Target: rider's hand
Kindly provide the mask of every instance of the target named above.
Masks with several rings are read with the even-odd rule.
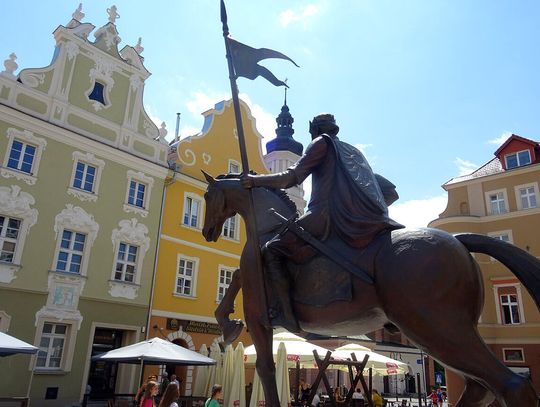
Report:
[[[251,174],[244,174],[240,179],[241,184],[243,188],[248,189],[254,188],[255,184],[254,180],[255,176]]]

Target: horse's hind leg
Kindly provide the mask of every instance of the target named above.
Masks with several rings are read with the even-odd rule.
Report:
[[[488,405],[495,400],[495,397],[491,391],[490,391],[484,386],[479,382],[469,377],[465,377],[465,389],[455,406],[456,407],[484,407]]]
[[[415,342],[422,345],[432,357],[444,364],[479,382],[493,393],[502,407],[538,407],[538,398],[529,380],[512,372],[497,359],[485,344],[472,325],[464,326],[463,321],[459,321],[458,312],[454,314],[445,320],[443,315],[439,315],[446,324],[439,325],[439,329],[436,333],[431,329],[419,329],[418,319],[413,327],[408,328],[400,325],[401,331]],[[479,401],[469,400],[462,396],[460,407],[475,407],[480,406]],[[459,335],[451,336],[444,336],[445,329],[443,325],[451,324],[453,332],[459,332]],[[469,381],[466,383],[471,386],[472,395],[481,393],[480,389]],[[428,323],[425,328],[430,328]]]

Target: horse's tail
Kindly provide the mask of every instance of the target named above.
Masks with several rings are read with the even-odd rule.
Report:
[[[455,238],[461,242],[469,251],[483,253],[495,258],[512,271],[528,291],[540,310],[540,260],[521,249],[509,243],[483,235],[471,233],[455,234]]]

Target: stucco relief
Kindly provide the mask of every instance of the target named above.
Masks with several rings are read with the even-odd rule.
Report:
[[[35,198],[28,193],[22,191],[19,186],[13,185],[10,187],[0,187],[0,214],[21,219],[22,223],[20,227],[18,238],[12,263],[0,263],[0,282],[8,284],[12,282],[16,277],[16,273],[20,268],[20,263],[25,239],[28,234],[31,227],[37,222],[38,210],[30,206],[35,204]]]
[[[150,244],[150,239],[148,236],[149,229],[143,224],[138,222],[136,218],[122,220],[118,223],[119,227],[113,230],[111,237],[115,257],[121,242],[131,244],[139,247],[136,263],[135,281],[132,283],[114,279],[117,264],[113,263],[111,278],[109,282],[109,294],[113,297],[120,297],[130,299],[135,299],[138,295],[138,291],[141,278],[143,261]]]
[[[65,209],[62,210],[55,218],[54,233],[55,231],[55,238],[58,238],[58,234],[65,228],[72,229],[77,231],[86,233],[87,237],[85,249],[91,247],[96,237],[99,230],[99,224],[94,220],[94,216],[88,213],[80,207],[67,204]]]
[[[184,150],[179,150],[178,153],[178,158],[181,163],[187,166],[192,166],[196,164],[196,156],[192,150],[190,149],[186,149]]]
[[[71,41],[68,41],[65,45],[66,53],[68,60],[72,61],[71,60],[80,52],[78,45]]]

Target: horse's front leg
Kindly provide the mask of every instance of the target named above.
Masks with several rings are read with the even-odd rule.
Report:
[[[263,313],[268,313],[265,303],[261,300],[261,296],[265,296],[265,292],[259,292],[254,288],[260,285],[255,283],[257,278],[255,273],[251,272],[256,265],[256,257],[259,253],[254,253],[248,250],[244,250],[241,261],[241,275],[243,295],[244,313],[249,333],[254,344],[257,356],[256,365],[256,369],[263,386],[266,402],[266,407],[280,407],[277,387],[275,377],[275,365],[273,360],[272,335],[272,326],[266,326],[262,323],[266,318],[262,318]]]
[[[224,296],[216,309],[214,314],[219,325],[223,333],[223,341],[225,345],[230,344],[236,340],[240,334],[244,326],[244,325],[241,319],[230,320],[229,315],[235,312],[234,302],[241,287],[241,274],[240,269],[236,269],[232,276],[231,282]]]

